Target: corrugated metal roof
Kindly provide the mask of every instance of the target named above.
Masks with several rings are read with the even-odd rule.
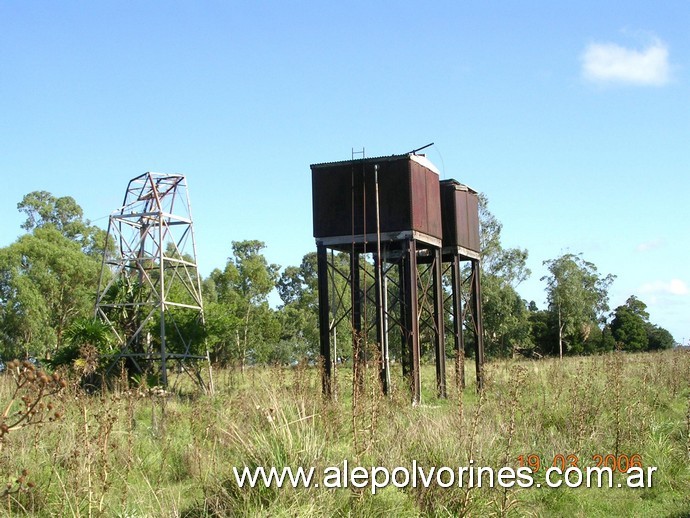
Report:
[[[473,194],[478,194],[478,191],[477,191],[466,185],[454,179],[446,179],[439,182],[442,184],[450,184],[454,185],[456,190],[464,191],[468,191]]]
[[[423,154],[406,153],[406,154],[395,155],[355,159],[340,161],[328,162],[313,164],[309,167],[313,169],[341,165],[363,163],[374,163],[386,161],[394,161],[408,159],[416,162],[439,175],[440,177],[440,172],[432,162]]]

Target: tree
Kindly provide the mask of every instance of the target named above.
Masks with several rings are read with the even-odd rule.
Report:
[[[535,304],[530,306],[529,310],[530,334],[532,342],[536,351],[543,355],[554,353],[554,346],[557,342],[556,326],[553,321],[553,314],[547,310],[539,310]]]
[[[240,320],[237,316],[233,306],[220,302],[210,302],[205,305],[206,328],[209,350],[213,361],[225,365],[240,361],[240,351],[236,347],[236,335],[241,324]]]
[[[299,267],[293,266],[286,267],[278,280],[277,289],[283,303],[279,312],[281,323],[281,339],[287,344],[292,344],[293,353],[296,357],[305,355],[315,357],[319,350],[317,257],[315,252],[310,252],[304,256]]]
[[[619,347],[625,350],[632,351],[656,350],[672,348],[676,344],[670,332],[663,328],[653,324],[649,320],[649,314],[646,310],[647,306],[633,295],[627,299],[625,304],[616,308],[614,312],[614,317],[611,323],[611,333]]]
[[[500,277],[493,275],[485,275],[483,279],[482,291],[483,297],[483,321],[486,332],[486,351],[488,355],[505,357],[511,355],[516,348],[523,349],[530,348],[533,343],[530,337],[530,327],[529,314],[525,303],[513,287]]]
[[[275,315],[268,305],[268,295],[275,287],[278,276],[279,265],[269,264],[261,252],[265,247],[264,242],[253,240],[248,241],[236,241],[232,243],[233,255],[229,258],[224,270],[215,269],[210,275],[218,301],[208,307],[210,317],[219,316],[226,312],[228,316],[214,323],[209,318],[209,336],[215,359],[238,359],[243,370],[247,360],[261,361],[267,356],[265,350],[266,344],[274,344],[278,342],[280,328]]]
[[[61,233],[67,237],[72,239],[83,233],[86,225],[83,221],[83,211],[73,198],[68,196],[57,198],[47,191],[33,191],[23,197],[22,201],[17,204],[18,210],[26,214],[28,219],[20,226],[28,232],[47,225],[52,225]]]
[[[316,252],[310,252],[303,256],[300,267],[292,266],[286,267],[280,277],[277,284],[277,289],[284,306],[295,303],[312,308],[318,308],[318,300],[317,287],[318,283],[317,274],[317,256]]]
[[[516,248],[504,248],[501,241],[502,225],[488,209],[488,198],[481,194],[479,198],[482,300],[483,318],[487,353],[502,356],[510,355],[515,347],[525,348],[531,346],[529,316],[525,302],[521,299],[516,290],[517,286],[532,274],[526,265],[528,254],[527,250]]]
[[[18,210],[26,214],[27,218],[20,228],[32,233],[37,228],[53,227],[65,237],[80,244],[84,252],[95,257],[101,257],[105,248],[114,251],[114,242],[106,243],[107,234],[104,230],[90,224],[88,220],[83,220],[83,210],[71,196],[57,197],[46,191],[33,191],[23,197],[17,206]]]
[[[527,249],[511,248],[507,249],[503,247],[501,240],[501,234],[503,226],[488,208],[488,198],[483,194],[479,194],[479,203],[480,245],[482,273],[501,278],[504,282],[515,288],[530,276],[531,272],[526,265],[528,254]]]
[[[54,226],[36,227],[31,234],[22,235],[14,244],[0,250],[0,333],[4,347],[3,355],[10,356],[50,353],[57,351],[63,345],[63,334],[73,321],[92,312],[100,265],[98,260],[85,254],[78,244],[64,236]]]
[[[656,350],[669,349],[674,347],[676,343],[671,333],[667,330],[659,326],[649,323],[648,322],[646,328],[648,339],[648,350]]]
[[[611,333],[616,342],[622,349],[632,351],[642,351],[648,349],[649,339],[647,331],[649,315],[646,310],[646,305],[634,296],[630,296],[627,300],[625,304],[618,307],[614,310],[614,317],[611,323]]]
[[[616,346],[616,342],[611,331],[610,325],[606,324],[602,330],[602,334],[601,339],[599,346],[599,352],[610,352],[615,350]]]
[[[609,274],[602,278],[593,263],[583,260],[581,256],[568,253],[555,259],[544,261],[550,274],[541,278],[547,282],[547,297],[549,308],[555,318],[558,334],[558,352],[562,359],[564,349],[575,351],[589,337],[593,326],[598,326],[603,320],[603,315],[608,309],[608,288],[616,276]]]

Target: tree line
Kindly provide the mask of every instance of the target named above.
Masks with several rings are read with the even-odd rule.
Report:
[[[528,250],[504,247],[501,242],[502,223],[489,211],[486,196],[480,196],[481,278],[486,354],[491,357],[589,354],[613,350],[638,351],[672,348],[676,343],[668,331],[650,322],[645,303],[633,296],[611,312],[607,294],[615,276],[598,272],[596,266],[578,254],[567,253],[543,262],[549,272],[543,278],[548,305],[545,310],[521,298],[516,288],[532,274],[526,266]],[[106,232],[84,218],[82,209],[72,197],[56,197],[44,190],[27,194],[16,206],[27,218],[21,226],[25,233],[10,245],[0,249],[0,356],[5,359],[29,357],[75,359],[86,342],[105,352],[114,347],[101,323],[94,321],[94,305],[104,250],[114,250],[114,243],[107,243]],[[283,268],[266,260],[265,243],[255,240],[231,242],[227,262],[201,280],[205,309],[203,339],[215,362],[228,365],[285,364],[307,358],[316,360],[319,348],[316,252],[306,253],[300,264]],[[346,358],[349,350],[347,322],[343,322],[341,353]],[[275,290],[281,301],[275,308],[268,300]],[[347,257],[334,257],[344,268],[348,269]],[[448,356],[454,355],[452,340],[447,339]],[[472,354],[472,340],[467,340],[467,355]]]

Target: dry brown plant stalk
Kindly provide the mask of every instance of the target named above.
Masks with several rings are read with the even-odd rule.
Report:
[[[66,387],[66,382],[56,373],[49,375],[38,368],[28,360],[23,361],[13,360],[8,363],[7,368],[14,383],[14,387],[9,400],[3,412],[0,416],[0,450],[2,450],[9,433],[33,425],[39,425],[47,421],[53,421],[61,418],[62,414],[56,410],[52,401],[45,400],[57,394]],[[15,408],[19,399],[20,403],[19,409]]]

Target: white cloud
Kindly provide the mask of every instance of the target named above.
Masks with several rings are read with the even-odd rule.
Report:
[[[636,250],[639,252],[645,252],[653,250],[659,248],[665,244],[662,239],[654,239],[637,245]]]
[[[670,81],[670,68],[668,58],[668,48],[662,41],[655,39],[652,43],[642,50],[630,49],[611,43],[595,43],[589,44],[581,56],[583,76],[588,80],[600,83],[621,83],[658,86],[664,85]]]
[[[669,295],[684,296],[690,294],[690,290],[685,282],[680,279],[672,279],[669,281],[656,281],[644,284],[638,289],[641,294],[656,296],[654,295]]]

